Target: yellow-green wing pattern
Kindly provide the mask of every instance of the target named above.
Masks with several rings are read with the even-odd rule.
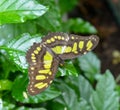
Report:
[[[28,75],[29,73],[29,78],[28,93],[31,95],[35,95],[41,92],[47,88],[51,83],[54,78],[56,72],[59,64],[59,60],[56,60],[52,54],[48,51],[47,51],[45,47],[39,43],[34,43],[34,44],[28,51],[26,57],[27,61],[29,64]],[[54,65],[56,66],[53,66]]]

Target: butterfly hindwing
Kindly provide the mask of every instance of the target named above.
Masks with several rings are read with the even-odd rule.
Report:
[[[54,77],[57,70],[59,64],[59,60],[56,60],[46,48],[41,45],[39,44],[41,43],[36,43],[38,44],[35,44],[29,49],[27,53],[26,58],[29,64],[28,75],[29,73],[29,81],[30,79],[28,87],[28,93],[32,95],[35,95],[41,92],[47,88],[51,83]],[[54,65],[56,66],[53,66]]]

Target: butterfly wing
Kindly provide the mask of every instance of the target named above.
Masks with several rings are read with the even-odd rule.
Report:
[[[45,37],[43,38],[42,43],[43,41],[48,48],[49,48],[63,60],[67,59],[71,59],[83,54],[87,53],[89,51],[93,50],[95,48],[99,41],[99,38],[95,35],[88,36],[84,37],[85,36],[80,36],[72,34],[60,33],[51,33],[49,34]]]
[[[93,35],[84,37],[85,36],[81,36],[70,34],[69,36],[69,40],[64,51],[64,54],[61,54],[58,56],[64,60],[66,59],[70,59],[78,57],[80,55],[86,54],[88,52],[94,49],[97,45],[99,41],[99,38],[97,36]]]
[[[51,83],[54,78],[56,72],[59,64],[59,60],[56,60],[46,48],[39,43],[34,43],[33,47],[32,45],[31,47],[28,51],[26,55],[27,62],[29,63],[29,68],[28,70],[29,78],[28,93],[31,95],[35,95],[41,92],[47,88]]]
[[[65,33],[51,33],[49,34],[43,38],[41,43],[34,43],[34,44],[28,51],[26,55],[27,62],[29,63],[29,67],[28,71],[29,75],[29,79],[30,81],[28,87],[28,93],[32,95],[35,95],[41,92],[47,88],[49,86],[53,79],[57,70],[59,63],[63,60],[67,59],[71,59],[83,54],[84,54],[94,49],[98,43],[99,39],[98,37],[93,35],[87,37],[79,36],[71,34],[70,35]]]

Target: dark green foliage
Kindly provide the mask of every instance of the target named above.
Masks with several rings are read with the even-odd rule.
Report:
[[[57,31],[78,33],[87,34],[96,34],[96,29],[89,23],[80,18],[71,19],[63,20],[63,14],[67,14],[67,12],[72,10],[75,6],[79,0],[65,0],[63,3],[63,0],[37,0],[39,1],[31,0],[14,0],[10,1],[2,0],[0,2],[0,64],[0,110],[61,110],[119,110],[119,101],[118,101],[120,93],[120,86],[116,84],[115,80],[108,69],[102,76],[100,69],[101,65],[99,60],[94,53],[89,53],[77,59],[73,60],[69,60],[65,62],[64,66],[60,66],[56,75],[56,77],[50,87],[40,94],[33,96],[27,95],[26,88],[28,84],[28,73],[27,71],[28,65],[25,58],[26,52],[34,42],[40,42],[42,37],[49,32],[55,32]]]

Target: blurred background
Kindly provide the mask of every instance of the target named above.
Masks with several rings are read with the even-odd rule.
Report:
[[[81,17],[86,20],[88,21],[94,25],[98,31],[98,35],[100,36],[100,42],[96,50],[94,51],[96,51],[98,55],[101,60],[102,66],[101,65],[103,73],[108,67],[112,72],[115,77],[117,77],[120,73],[120,0],[80,0],[79,2],[74,9],[69,13],[69,17]]]

